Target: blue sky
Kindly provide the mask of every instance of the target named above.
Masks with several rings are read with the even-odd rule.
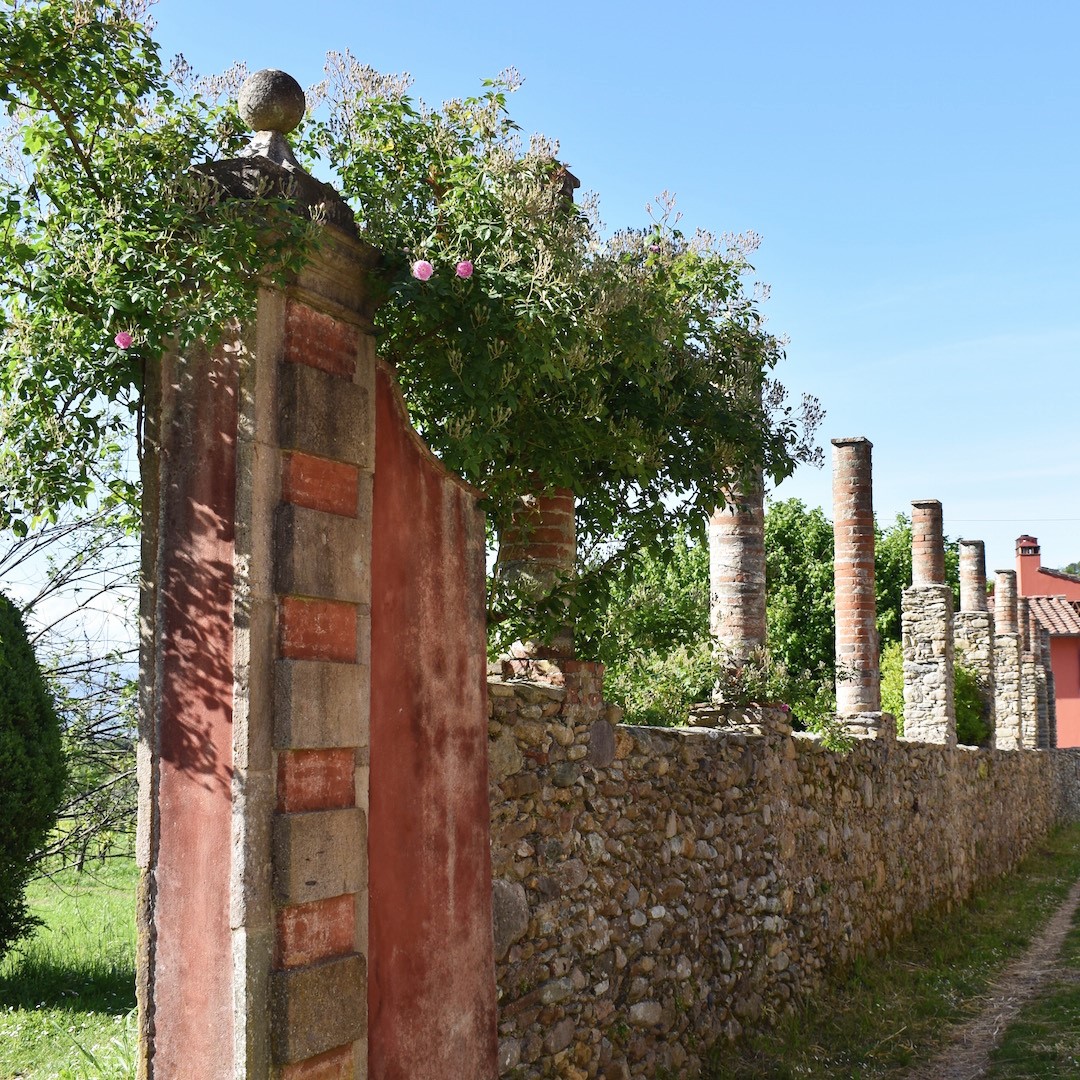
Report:
[[[599,200],[607,227],[642,222],[645,203],[666,188],[677,195],[685,226],[763,234],[756,275],[773,290],[765,309],[772,330],[791,339],[779,377],[794,391],[815,393],[828,411],[820,439],[864,434],[874,442],[875,508],[886,521],[920,497],[942,500],[948,535],[986,539],[989,570],[1012,567],[1014,538],[1025,531],[1040,537],[1045,566],[1080,560],[1080,430],[1075,359],[1080,355],[1080,143],[1075,135],[1080,106],[1080,5],[1055,0],[1020,7],[991,0],[893,4],[758,0],[754,3],[690,2],[407,3],[161,0],[153,10],[162,47],[209,74],[235,61],[287,70],[306,85],[319,80],[325,51],[345,48],[380,70],[413,73],[416,94],[432,102],[473,92],[482,80],[513,64],[527,80],[510,105],[521,125],[559,139],[563,158]],[[830,509],[830,471],[801,470],[776,491]]]

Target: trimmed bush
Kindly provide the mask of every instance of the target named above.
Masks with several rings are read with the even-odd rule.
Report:
[[[65,768],[59,719],[31,646],[19,610],[0,593],[0,957],[35,925],[24,900],[24,891],[33,869],[33,860],[55,822],[65,786]]]

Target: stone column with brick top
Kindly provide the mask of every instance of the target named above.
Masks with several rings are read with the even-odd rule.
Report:
[[[837,675],[836,688],[838,717],[851,734],[895,736],[893,720],[881,714],[879,647],[876,621],[875,565],[875,536],[872,497],[872,443],[864,437],[833,439],[833,485],[836,636],[835,649]]]
[[[753,479],[744,485],[729,487],[727,504],[713,511],[709,524],[710,580],[710,627],[714,642],[724,656],[737,666],[766,646],[766,594],[764,528],[764,489],[762,473],[758,468]]]
[[[998,749],[1014,750],[1022,748],[1021,717],[1021,643],[1018,630],[1016,573],[1012,570],[998,570],[996,574],[994,597],[995,713],[996,745]]]
[[[550,491],[540,491],[521,497],[509,524],[500,533],[495,573],[506,584],[539,597],[548,594],[561,583],[569,581],[575,573],[577,553],[575,498],[571,489],[557,488]],[[568,621],[557,628],[546,641],[515,642],[508,657],[514,674],[527,674],[541,678],[558,672],[559,662],[573,659],[573,629]]]
[[[989,729],[989,746],[995,747],[994,676],[994,644],[993,621],[989,613],[986,587],[985,546],[983,541],[961,539],[959,543],[960,609],[954,620],[954,639],[957,661],[961,660],[978,678],[983,705],[983,714]]]
[[[166,354],[148,386],[141,614],[138,983],[140,1018],[139,1076],[145,1079],[356,1080],[372,1074],[492,1080],[496,1074],[483,678],[483,521],[472,494],[437,466],[377,448],[420,440],[402,421],[392,379],[376,360],[369,276],[379,256],[358,238],[351,213],[335,192],[299,169],[284,137],[305,111],[303,92],[284,72],[266,71],[254,74],[240,94],[241,113],[258,133],[245,157],[206,167],[230,198],[243,199],[270,186],[322,223],[308,263],[286,286],[262,286],[251,321],[226,328],[219,344]],[[409,787],[394,770],[394,746],[408,743]],[[375,986],[391,956],[396,962],[394,994]],[[411,853],[405,872],[383,854],[387,842]],[[419,486],[403,522],[392,499]],[[387,909],[409,921],[404,934],[388,926]],[[438,672],[454,672],[458,692],[438,683]],[[408,710],[390,691],[408,686]],[[401,899],[403,872],[415,896]],[[436,533],[452,550],[427,544]]]
[[[904,593],[902,605],[904,666],[904,695],[905,739],[955,746],[953,605],[951,588],[945,584],[942,504],[937,500],[918,500],[912,503],[912,584]]]

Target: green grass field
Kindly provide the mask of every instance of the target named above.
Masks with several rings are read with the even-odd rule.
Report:
[[[32,884],[27,894],[34,914],[44,922],[33,936],[20,942],[0,965],[0,1080],[18,1077],[39,1080],[126,1080],[134,1074],[135,1004],[134,981],[134,896],[137,872],[132,860],[118,859],[79,874],[69,870]]]

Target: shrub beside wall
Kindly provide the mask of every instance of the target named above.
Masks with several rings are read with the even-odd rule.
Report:
[[[489,684],[493,858],[502,1076],[513,1077],[624,1078],[653,1074],[660,1065],[680,1075],[693,1072],[709,1042],[764,1022],[821,980],[824,970],[873,951],[909,929],[916,914],[965,899],[977,885],[1008,871],[1062,814],[1063,787],[1076,784],[1077,761],[1042,752],[1003,752],[862,739],[847,753],[826,751],[814,736],[722,730],[624,728],[601,700],[598,666],[578,664],[567,674],[565,687],[495,680]]]
[[[65,771],[59,721],[27,636],[19,610],[0,593],[0,956],[34,925],[24,901],[24,891],[32,870],[33,855],[43,846],[48,833],[55,822],[64,787]]]

